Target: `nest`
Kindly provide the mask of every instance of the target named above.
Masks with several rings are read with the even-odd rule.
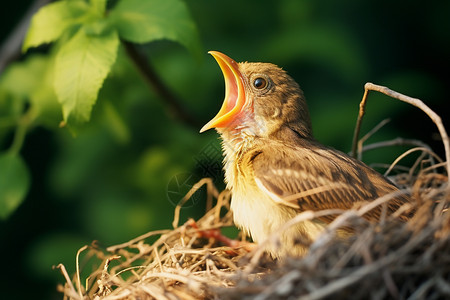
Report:
[[[179,225],[180,212],[183,201],[175,209],[173,229],[153,231],[123,244],[101,249],[95,244],[81,248],[76,256],[77,271],[71,279],[62,264],[58,266],[67,281],[58,287],[66,299],[240,299],[406,299],[450,299],[450,186],[447,174],[448,162],[435,161],[436,155],[426,148],[419,147],[422,154],[412,168],[391,178],[405,192],[410,193],[413,201],[400,207],[398,211],[390,215],[384,214],[377,223],[369,223],[362,216],[370,210],[386,206],[393,196],[388,194],[374,201],[339,214],[322,235],[309,246],[309,251],[302,257],[288,257],[276,260],[264,253],[265,243],[278,243],[278,232],[250,252],[244,246],[237,247],[223,246],[233,242],[219,233],[222,228],[233,226],[230,204],[230,193],[226,191],[218,192],[209,179],[203,179],[184,197],[185,203],[201,187],[206,185],[208,201],[210,208],[202,218]],[[279,230],[285,230],[293,224],[328,214],[336,215],[336,211],[306,211],[297,216]],[[346,238],[338,237],[337,233],[342,227],[354,229],[354,234]],[[405,222],[400,222],[398,216],[414,210],[414,215]],[[83,267],[94,266],[87,278],[81,276]]]
[[[450,213],[447,209],[450,199],[446,176],[435,173],[427,173],[418,178],[412,187],[414,203],[399,209],[399,214],[405,210],[416,209],[415,215],[408,222],[398,222],[394,215],[384,217],[377,223],[369,223],[361,217],[365,212],[390,200],[381,198],[357,209],[347,211],[338,216],[319,239],[310,245],[310,250],[304,257],[273,260],[263,252],[262,245],[250,252],[243,247],[220,246],[228,239],[219,234],[220,228],[232,226],[232,217],[229,208],[230,194],[226,191],[218,193],[208,178],[201,180],[184,199],[188,198],[205,183],[208,187],[208,195],[215,200],[216,205],[197,221],[190,220],[178,227],[180,206],[175,210],[174,229],[154,231],[120,245],[113,246],[103,250],[94,245],[82,247],[77,256],[77,273],[71,280],[62,265],[58,265],[68,281],[59,287],[67,299],[239,299],[247,298],[266,299],[286,299],[292,297],[303,299],[320,299],[330,297],[334,299],[383,299],[387,298],[436,299],[450,297]],[[83,283],[80,277],[80,266],[93,259],[98,266]],[[327,211],[301,213],[285,227],[327,213]],[[350,226],[355,229],[355,234],[346,239],[338,238],[336,233],[342,226]],[[277,244],[277,234],[266,240]],[[152,238],[158,238],[152,243],[147,241]],[[398,180],[404,180],[405,176],[399,176]],[[81,254],[83,263],[78,262]]]

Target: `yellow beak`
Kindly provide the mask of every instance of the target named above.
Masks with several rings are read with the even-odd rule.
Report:
[[[221,108],[216,116],[200,129],[200,133],[212,128],[224,128],[231,124],[234,119],[243,109],[245,102],[244,80],[237,63],[225,54],[215,51],[208,51],[215,58],[223,73],[225,82],[225,98]]]

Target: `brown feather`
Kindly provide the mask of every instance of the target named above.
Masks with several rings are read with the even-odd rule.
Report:
[[[398,191],[397,187],[383,176],[359,161],[354,159],[343,153],[323,146],[314,141],[310,141],[298,139],[283,143],[279,141],[267,140],[261,141],[260,146],[256,146],[254,150],[260,154],[253,158],[252,169],[247,172],[253,172],[254,180],[259,180],[267,190],[281,199],[288,201],[290,206],[296,208],[300,211],[311,210],[315,211],[319,210],[336,208],[345,210],[353,208],[355,204],[374,200],[384,195]],[[388,213],[394,212],[409,199],[405,196],[398,196],[388,202]],[[379,219],[381,208],[376,208],[364,216],[371,220]],[[306,192],[315,189],[319,191],[310,195]]]

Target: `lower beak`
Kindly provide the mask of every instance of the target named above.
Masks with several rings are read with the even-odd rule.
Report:
[[[224,54],[216,51],[210,51],[209,53],[215,58],[223,73],[225,82],[225,98],[221,108],[216,116],[200,129],[200,133],[212,128],[224,128],[231,124],[235,120],[237,115],[241,112],[245,102],[244,80],[237,63],[232,59]]]

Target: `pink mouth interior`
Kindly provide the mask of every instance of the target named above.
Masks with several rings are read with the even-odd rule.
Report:
[[[224,102],[225,108],[226,113],[232,111],[235,106],[236,106],[239,93],[239,90],[237,82],[238,79],[228,65],[225,65],[224,71],[225,85],[226,92],[225,93],[225,98]],[[235,62],[232,63],[236,64]]]

